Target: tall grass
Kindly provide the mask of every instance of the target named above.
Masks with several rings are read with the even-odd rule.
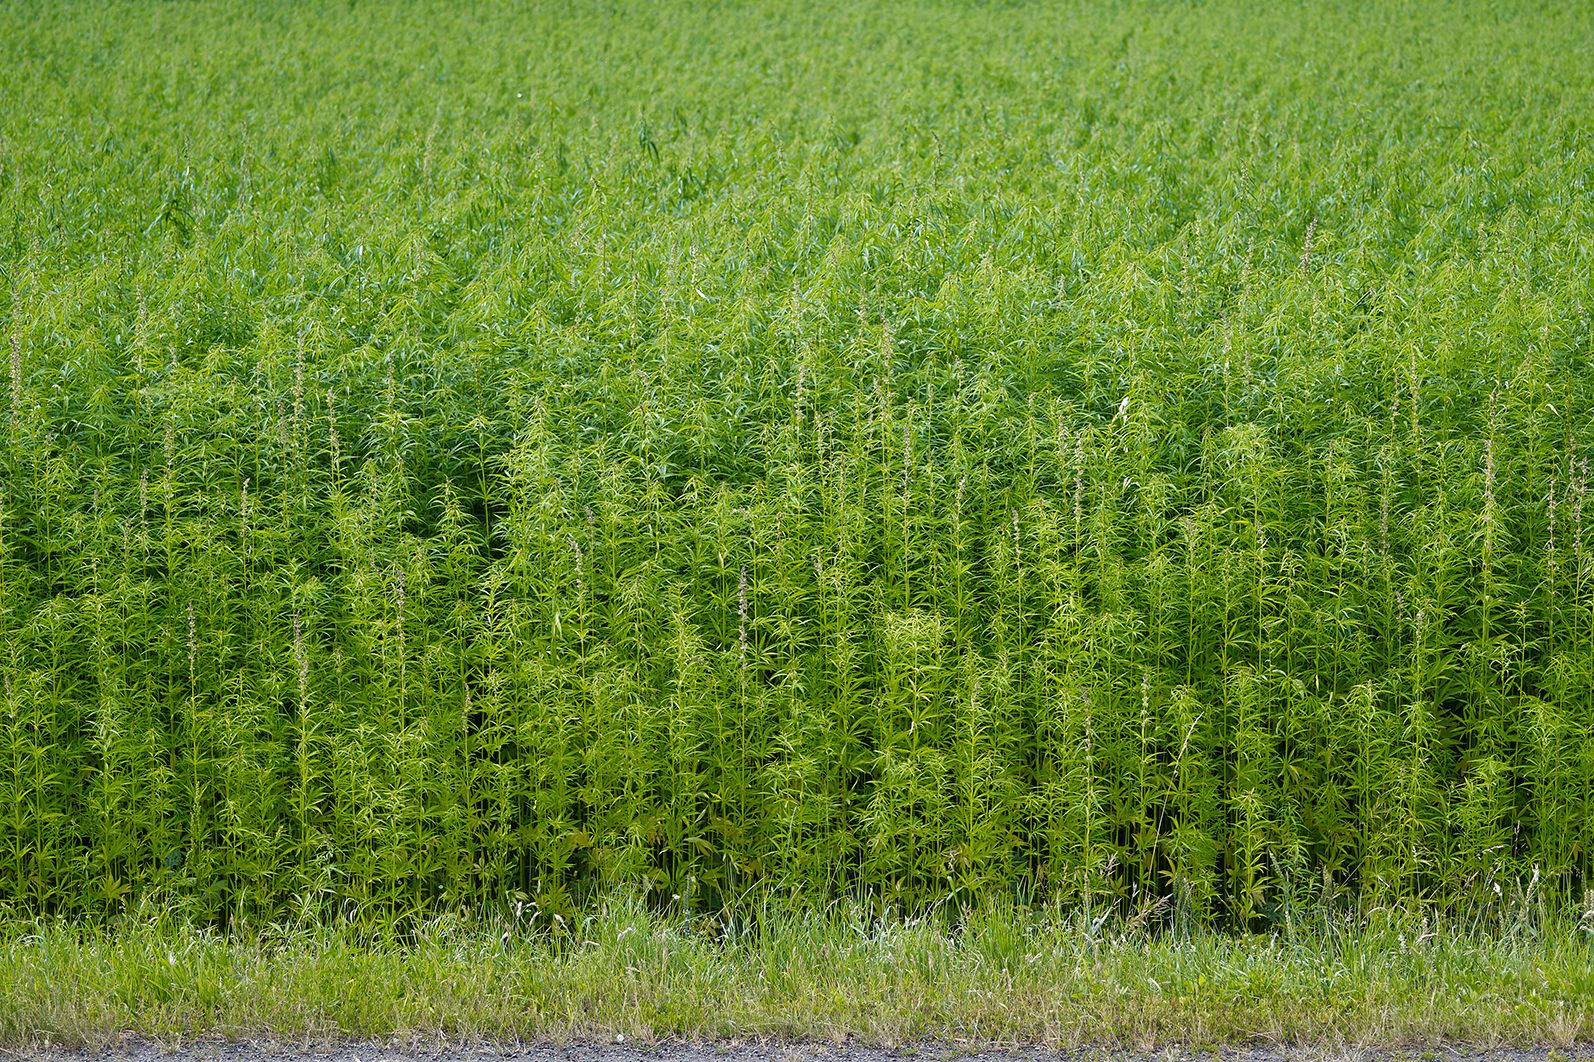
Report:
[[[187,924],[162,908],[134,908],[116,927],[52,921],[8,926],[0,941],[0,1041],[10,1050],[125,1047],[130,1037],[184,1040],[276,1038],[295,1042],[588,1041],[645,1045],[680,1039],[763,1040],[772,1037],[871,1045],[1159,1049],[1276,1048],[1393,1053],[1462,1044],[1499,1055],[1510,1046],[1578,1052],[1594,1032],[1594,941],[1588,927],[1523,904],[1482,920],[1403,917],[1384,911],[1356,921],[1309,910],[1287,933],[1237,935],[1192,928],[1178,936],[1076,909],[1015,908],[1004,900],[951,921],[946,908],[907,918],[844,902],[797,912],[759,905],[750,919],[681,919],[629,901],[600,903],[574,920],[553,921],[530,906],[481,922],[441,913],[379,943],[347,925],[274,923],[233,934]]]
[[[618,888],[696,912],[768,893],[910,908],[1012,896],[1254,927],[1280,923],[1307,888],[1374,904],[1491,905],[1521,886],[1566,901],[1594,884],[1594,535],[1587,530],[1591,314],[1594,23],[1577,7],[1458,17],[1443,3],[1269,14],[1231,8],[759,9],[255,8],[134,4],[0,13],[0,328],[9,360],[0,466],[0,905],[15,913],[102,917],[152,897],[208,923],[313,915],[373,919],[525,903],[564,916]]]

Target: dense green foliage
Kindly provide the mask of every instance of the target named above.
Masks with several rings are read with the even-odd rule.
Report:
[[[701,907],[762,890],[913,905],[953,896],[1165,903],[1168,915],[1262,925],[1309,885],[1368,902],[1485,901],[1513,882],[1578,896],[1594,866],[1594,528],[1586,528],[1594,270],[1594,9],[1575,4],[990,6],[482,5],[23,4],[0,9],[0,673],[0,901],[15,911],[101,914],[153,892],[204,918],[270,918],[289,909],[391,913],[531,902],[556,913],[617,887]]]

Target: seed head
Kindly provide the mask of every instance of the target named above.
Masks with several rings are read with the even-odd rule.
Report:
[[[302,617],[300,610],[296,609],[293,616],[293,651],[297,676],[299,705],[301,712],[308,708],[308,687],[309,665],[304,637]]]
[[[1380,522],[1379,526],[1380,546],[1380,555],[1386,569],[1390,563],[1391,482],[1386,473],[1380,500]]]
[[[748,645],[748,593],[747,570],[744,564],[740,570],[738,594],[738,614],[739,620],[738,643],[739,664],[745,668]]]
[[[332,471],[336,474],[340,461],[340,439],[338,431],[335,407],[335,389],[329,388],[326,395],[329,436],[330,462]]]
[[[1495,505],[1496,463],[1495,464],[1494,441],[1492,437],[1485,439],[1484,448],[1484,484],[1485,506],[1487,511],[1492,515]]]
[[[293,424],[296,434],[302,423],[302,417],[304,393],[305,365],[305,331],[300,331],[296,340],[295,371],[293,393]]]
[[[187,605],[187,614],[188,634],[187,645],[191,692],[196,687],[197,657],[197,627],[195,609],[191,600]]]
[[[796,422],[801,426],[804,416],[804,409],[807,389],[806,366],[799,365],[795,387],[793,402],[793,409]]]
[[[402,648],[404,638],[404,629],[406,610],[406,579],[405,570],[401,565],[396,568],[395,595],[397,630],[398,639]]]
[[[1557,566],[1555,535],[1557,516],[1557,478],[1552,476],[1549,485],[1547,500],[1547,530],[1546,561],[1548,569],[1553,576]]]
[[[1300,270],[1304,272],[1310,269],[1315,234],[1318,224],[1318,219],[1315,214],[1311,220],[1306,231],[1299,266]]]
[[[249,536],[250,502],[249,492],[250,480],[246,478],[242,481],[240,497],[240,537],[242,542],[246,565],[250,558],[251,545]]]
[[[1571,485],[1573,501],[1573,553],[1574,563],[1581,569],[1583,550],[1582,518],[1588,470],[1587,458],[1583,457],[1580,461]]]
[[[23,379],[20,337],[14,332],[10,335],[10,414],[13,425],[20,415],[23,390]]]
[[[906,500],[909,490],[909,479],[913,456],[912,451],[912,438],[911,427],[907,422],[903,424],[903,459],[902,482],[902,495]]]

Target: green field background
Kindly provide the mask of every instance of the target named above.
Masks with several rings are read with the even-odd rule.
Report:
[[[6,4],[0,14],[0,915],[107,917],[146,897],[212,922],[402,915],[523,905],[566,916],[616,890],[699,911],[763,896],[898,905],[1076,901],[1260,929],[1309,895],[1359,904],[1491,905],[1528,892],[1580,899],[1594,865],[1594,508],[1586,513],[1594,384],[1594,8],[1578,4],[138,4]]]

